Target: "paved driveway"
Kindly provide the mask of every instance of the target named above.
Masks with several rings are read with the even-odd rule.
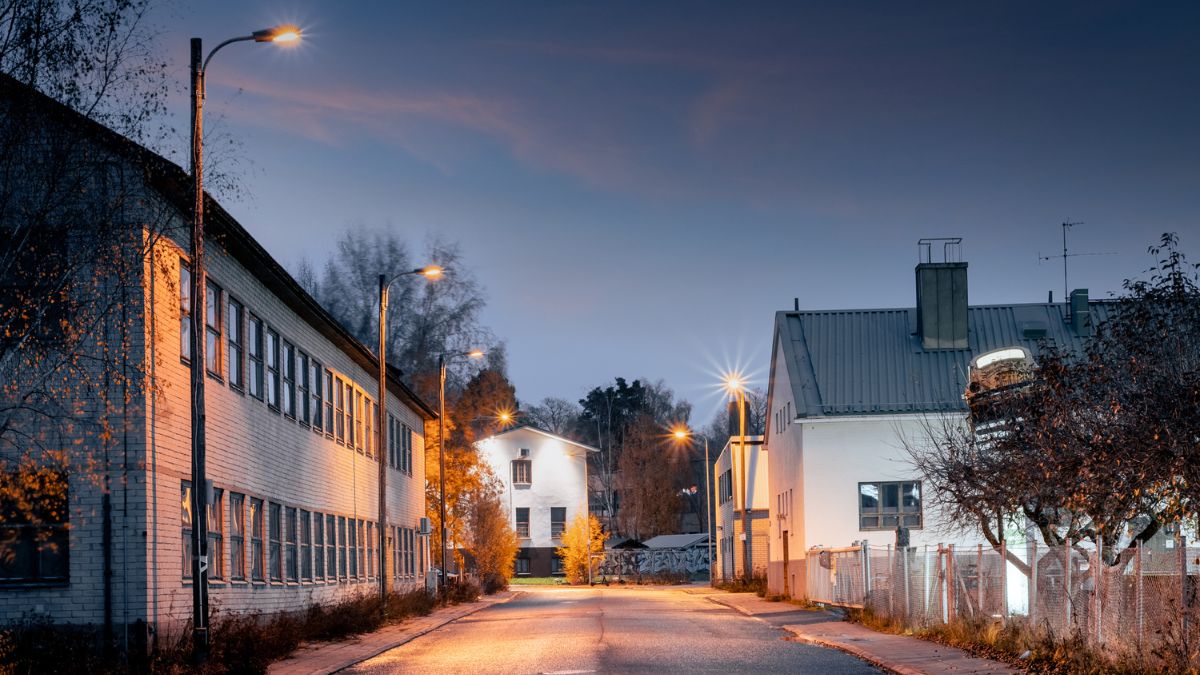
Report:
[[[784,640],[788,634],[770,623],[755,619],[678,589],[628,588],[538,588],[526,591],[511,602],[490,607],[365,662],[349,671],[356,673],[572,673],[717,672],[857,674],[881,672],[866,663],[839,651]]]

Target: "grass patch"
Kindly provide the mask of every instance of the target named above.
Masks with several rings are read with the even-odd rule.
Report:
[[[562,577],[514,577],[509,580],[509,585],[514,586],[537,586],[560,585],[565,584],[565,579]]]

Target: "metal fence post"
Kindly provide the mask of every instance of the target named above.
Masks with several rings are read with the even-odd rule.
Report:
[[[869,595],[871,591],[871,579],[869,541],[865,539],[861,541],[862,566],[864,581],[864,596],[863,601],[865,606]]]
[[[887,564],[888,586],[888,600],[889,598],[888,608],[889,616],[894,619],[895,615],[895,608],[894,597],[896,592],[895,575],[895,563],[892,552],[892,546],[889,542],[887,546]]]
[[[944,624],[949,622],[948,608],[949,606],[947,584],[947,577],[948,573],[945,558],[943,545],[939,542],[937,552],[938,582],[940,586],[939,593],[941,597],[942,620]]]
[[[1009,612],[1007,592],[1007,545],[1006,540],[1002,539],[1000,543],[1001,544],[1000,555],[1000,563],[1001,611],[1001,616],[1006,622]]]
[[[904,584],[904,608],[906,621],[911,621],[911,599],[910,580],[911,576],[910,571],[910,549],[906,547],[900,550],[902,571]]]
[[[977,605],[976,612],[979,617],[983,617],[984,597],[983,557],[982,543],[977,545],[977,572],[976,576],[977,584]]]
[[[1065,611],[1063,635],[1067,635],[1070,631],[1072,612],[1071,577],[1072,579],[1071,560],[1071,545],[1069,537],[1064,544],[1064,605]]]
[[[954,556],[954,544],[947,545],[946,567],[947,567],[946,582],[948,590],[949,608],[948,614],[951,620],[957,618],[956,593],[956,584],[957,571]]]
[[[1140,541],[1136,543],[1135,558],[1135,606],[1137,625],[1137,643],[1138,651],[1141,651],[1144,629],[1143,559],[1143,545]]]

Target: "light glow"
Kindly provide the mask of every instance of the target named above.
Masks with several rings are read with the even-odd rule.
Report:
[[[252,35],[256,42],[292,43],[300,40],[302,33],[300,28],[292,24],[282,24],[271,28],[255,31]]]
[[[470,358],[476,359],[481,358],[485,355],[484,351],[480,349],[473,349],[465,354]]]
[[[745,387],[744,378],[740,372],[734,372],[730,373],[726,373],[723,378],[726,390],[731,393],[738,393],[744,391]]]
[[[442,277],[445,273],[445,269],[436,265],[430,265],[423,268],[419,271],[419,274],[430,279],[436,279]]]

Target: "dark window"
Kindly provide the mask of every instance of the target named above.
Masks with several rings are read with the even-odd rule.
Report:
[[[323,424],[324,430],[327,436],[332,436],[334,432],[334,416],[335,380],[331,371],[327,370],[324,373],[324,408],[325,410]]]
[[[519,485],[527,485],[531,484],[531,460],[525,459],[513,460],[512,466],[513,476],[513,483]]]
[[[551,507],[551,516],[550,529],[552,538],[561,538],[565,530],[566,524],[566,507]]]
[[[210,281],[206,280],[205,317],[205,358],[207,371],[219,377],[222,373],[221,362],[221,354],[222,342],[221,338],[222,324],[222,291],[220,287]]]
[[[243,359],[244,355],[244,307],[237,301],[231,298],[228,302],[227,321],[227,366],[228,378],[230,386],[240,389],[244,387]]]
[[[338,543],[339,565],[339,578],[347,578],[349,575],[347,546],[347,537],[346,518],[338,516]]]
[[[270,581],[282,581],[282,523],[281,506],[276,503],[269,503],[269,546],[268,557]]]
[[[266,370],[267,380],[266,384],[267,404],[278,411],[280,403],[279,398],[280,384],[279,361],[280,355],[278,334],[269,327],[266,331]]]
[[[411,475],[413,471],[413,430],[406,424],[402,426],[401,441],[403,471]]]
[[[285,539],[286,545],[285,554],[287,581],[294,582],[299,582],[298,563],[298,543],[297,538],[298,520],[297,509],[289,507],[286,510],[286,526]]]
[[[375,549],[375,543],[374,524],[369,521],[366,525],[366,531],[364,541],[366,552],[365,568],[367,576],[372,579],[375,575],[375,557],[374,553]]]
[[[244,495],[237,493],[230,493],[230,541],[231,579],[240,580],[245,579],[245,526]]]
[[[11,583],[64,582],[69,580],[69,537],[68,481],[64,473],[47,469],[40,469],[30,473],[25,472],[0,474],[0,584]]]
[[[879,482],[859,483],[858,490],[859,494],[860,530],[893,530],[902,525],[909,528],[922,528],[921,483],[913,481],[896,481],[894,482]]]
[[[324,397],[323,393],[322,366],[323,365],[313,359],[310,363],[310,405],[311,423],[314,430],[319,432],[323,430],[323,410],[324,406],[323,401]]]
[[[319,581],[325,579],[325,564],[326,560],[325,543],[325,521],[323,515],[319,513],[314,513],[311,515],[312,521],[312,531],[313,553],[312,562],[314,569],[313,578]]]
[[[518,507],[515,509],[516,515],[516,534],[522,538],[529,538],[530,534],[529,521],[529,514],[530,512],[528,507]]]
[[[530,560],[523,553],[518,555],[514,562],[514,570],[517,575],[530,575]]]
[[[358,563],[358,550],[359,542],[357,520],[351,518],[348,523],[349,537],[348,545],[349,565],[348,577],[357,578],[359,566]]]
[[[192,578],[192,561],[194,520],[193,515],[192,489],[190,481],[181,481],[181,521],[182,529],[181,533],[182,551],[182,576],[186,579]]]
[[[398,435],[396,427],[397,423],[396,419],[389,413],[387,420],[387,458],[388,466],[396,468],[398,465],[397,439]]]
[[[264,383],[263,374],[263,325],[261,320],[251,314],[248,324],[248,343],[249,355],[248,359],[249,393],[260,400],[264,399],[263,388]]]
[[[309,357],[305,353],[297,351],[296,367],[297,383],[297,415],[300,422],[307,425],[310,420],[310,384]]]
[[[282,343],[281,370],[282,379],[281,396],[282,412],[289,417],[295,417],[296,402],[295,393],[295,365],[296,361],[295,354],[295,347],[284,339]]]
[[[352,435],[356,449],[361,453],[365,450],[364,435],[364,398],[361,392],[355,390],[353,400],[354,404],[353,429],[354,431]]]
[[[264,523],[263,504],[262,499],[250,498],[251,548],[251,564],[252,580],[259,581],[264,581]]]
[[[337,549],[335,545],[339,546],[342,545],[342,541],[339,537],[336,527],[336,519],[334,515],[326,515],[326,526],[328,538],[326,544],[327,548],[326,552],[327,558],[327,577],[334,580],[338,577],[337,556]]]
[[[335,382],[336,416],[336,440],[340,443],[345,441],[346,418],[345,417],[345,388],[342,380],[338,377]]]
[[[562,558],[555,554],[551,559],[551,575],[560,575],[564,574]]]

